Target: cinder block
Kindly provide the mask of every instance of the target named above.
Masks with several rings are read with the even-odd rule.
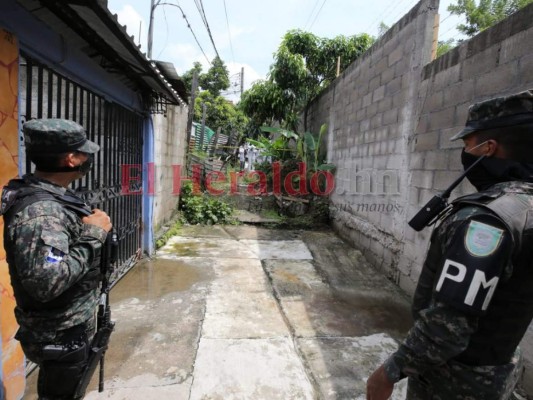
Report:
[[[383,123],[383,114],[376,114],[371,120],[371,122],[370,126],[372,129],[376,129],[381,127]]]
[[[434,112],[429,115],[429,130],[434,131],[439,129],[448,128],[454,126],[455,122],[455,107],[449,107],[442,110]]]
[[[404,57],[404,50],[403,46],[399,45],[393,50],[388,55],[388,65],[389,67],[395,64],[399,61]]]
[[[423,169],[424,165],[425,158],[426,152],[411,152],[409,156],[409,166],[410,170],[414,170]]]
[[[488,49],[468,58],[462,63],[461,68],[461,80],[467,80],[474,77],[479,76],[486,73],[491,73],[497,66],[498,55],[499,49],[499,45],[494,45]]]
[[[363,99],[363,107],[368,107],[372,102],[372,93],[369,93],[365,95]]]
[[[385,95],[390,96],[396,93],[400,90],[401,90],[402,79],[401,77],[397,77],[386,84],[386,88]]]
[[[373,103],[376,103],[383,99],[385,96],[385,86],[380,86],[374,91],[373,96]]]
[[[423,106],[422,111],[423,114],[428,114],[437,110],[443,107],[444,101],[444,95],[443,91],[431,91],[425,95],[423,102]]]
[[[425,158],[424,167],[425,169],[440,170],[448,170],[448,152],[444,150],[433,150],[435,151],[430,151],[425,154]]]
[[[383,113],[383,124],[385,125],[389,125],[394,124],[398,122],[398,109],[394,108]]]
[[[533,54],[528,54],[520,59],[518,64],[519,68],[519,75],[521,83],[530,88],[533,84]]]
[[[435,171],[434,180],[434,189],[441,191],[446,190],[450,185],[450,184],[458,177],[453,174],[450,173],[450,171]]]
[[[432,171],[416,170],[412,172],[411,185],[418,188],[431,189],[433,188],[433,178],[434,172]]]
[[[392,97],[387,95],[386,97],[379,101],[378,106],[378,112],[382,113],[392,108]]]
[[[378,88],[381,84],[381,76],[379,75],[377,76],[375,76],[370,80],[368,89],[370,94],[371,91],[372,92]]]
[[[493,71],[478,77],[475,84],[475,93],[476,97],[491,97],[494,95],[504,92],[518,83],[518,61],[514,61],[499,67]]]
[[[444,106],[455,106],[462,103],[469,102],[473,99],[474,95],[474,79],[469,79],[471,80],[464,81],[448,87],[444,89]]]

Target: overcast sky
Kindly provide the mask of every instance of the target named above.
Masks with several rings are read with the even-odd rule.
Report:
[[[244,89],[249,88],[252,82],[265,77],[273,60],[272,56],[279,46],[282,36],[290,29],[302,29],[323,37],[332,38],[340,34],[351,35],[366,32],[376,37],[381,20],[391,26],[410,10],[419,0],[211,0],[203,0],[203,7],[216,49],[228,67],[233,81],[237,84],[237,75],[244,66]],[[192,67],[194,61],[202,62],[205,71],[209,67],[207,59],[212,60],[216,54],[199,11],[200,0],[161,0],[154,13],[154,28],[152,58],[172,62],[180,75]],[[142,44],[142,51],[146,53],[150,0],[108,0],[109,9],[118,15],[120,24],[127,25],[128,34],[135,36],[135,42]],[[460,19],[449,15],[446,7],[455,0],[441,0],[440,11],[441,17],[440,40],[462,37],[455,28]],[[179,8],[164,3],[170,3],[180,6],[198,40],[198,45]]]

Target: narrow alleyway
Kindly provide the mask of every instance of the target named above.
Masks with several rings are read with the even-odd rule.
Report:
[[[153,260],[142,261],[112,291],[113,316],[118,322],[106,359],[105,393],[97,394],[94,378],[87,399],[158,399],[222,400],[243,399],[364,399],[366,380],[371,371],[385,359],[411,324],[408,302],[395,286],[370,267],[359,252],[351,248],[329,231],[306,232],[270,230],[248,226],[183,228],[181,236],[172,238]],[[405,383],[397,387],[392,399],[404,399]],[[35,376],[28,385],[35,386]]]

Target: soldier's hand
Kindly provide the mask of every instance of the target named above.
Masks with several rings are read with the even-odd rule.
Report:
[[[109,216],[104,212],[98,209],[92,209],[93,214],[92,215],[84,217],[81,222],[88,224],[95,225],[109,232],[112,228],[112,224]]]
[[[384,366],[382,365],[370,376],[367,382],[367,400],[385,400],[389,399],[392,394],[394,386],[394,382],[393,384],[386,375]]]

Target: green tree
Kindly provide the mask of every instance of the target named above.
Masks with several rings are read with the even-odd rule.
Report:
[[[478,5],[475,0],[457,0],[457,4],[452,4],[447,8],[452,14],[459,15],[464,15],[466,19],[466,24],[461,24],[456,28],[461,32],[471,37],[484,30],[490,27],[504,19],[520,9],[533,2],[533,0],[480,0]]]
[[[184,83],[187,90],[188,95],[190,96],[192,88],[192,83],[194,72],[198,73],[198,77],[201,76],[202,72],[202,66],[200,62],[194,62],[193,66],[194,67],[182,74],[181,78]]]
[[[206,125],[216,131],[219,127],[225,133],[235,132],[244,133],[248,123],[248,118],[228,100],[221,96],[215,96],[210,91],[204,90],[198,96],[195,101],[194,110],[194,121],[202,121],[203,104],[206,104]]]
[[[278,122],[281,127],[294,131],[298,131],[299,114],[304,111],[305,115],[313,98],[336,78],[337,64],[340,57],[340,67],[342,71],[369,48],[375,39],[366,34],[348,37],[340,35],[332,39],[321,38],[311,33],[298,30],[291,30],[286,33],[274,57],[267,80],[258,82],[250,89],[244,93],[241,99],[241,108],[253,121],[256,126],[266,123]],[[306,115],[304,121],[304,130],[306,130]]]
[[[210,92],[215,96],[219,96],[221,92],[229,88],[230,84],[229,76],[229,72],[225,64],[219,57],[215,57],[212,62],[211,66],[205,74],[201,74],[199,78],[199,84],[203,90],[206,90]]]
[[[437,52],[437,58],[448,52],[456,46],[455,40],[452,38],[445,41],[438,41]]]

